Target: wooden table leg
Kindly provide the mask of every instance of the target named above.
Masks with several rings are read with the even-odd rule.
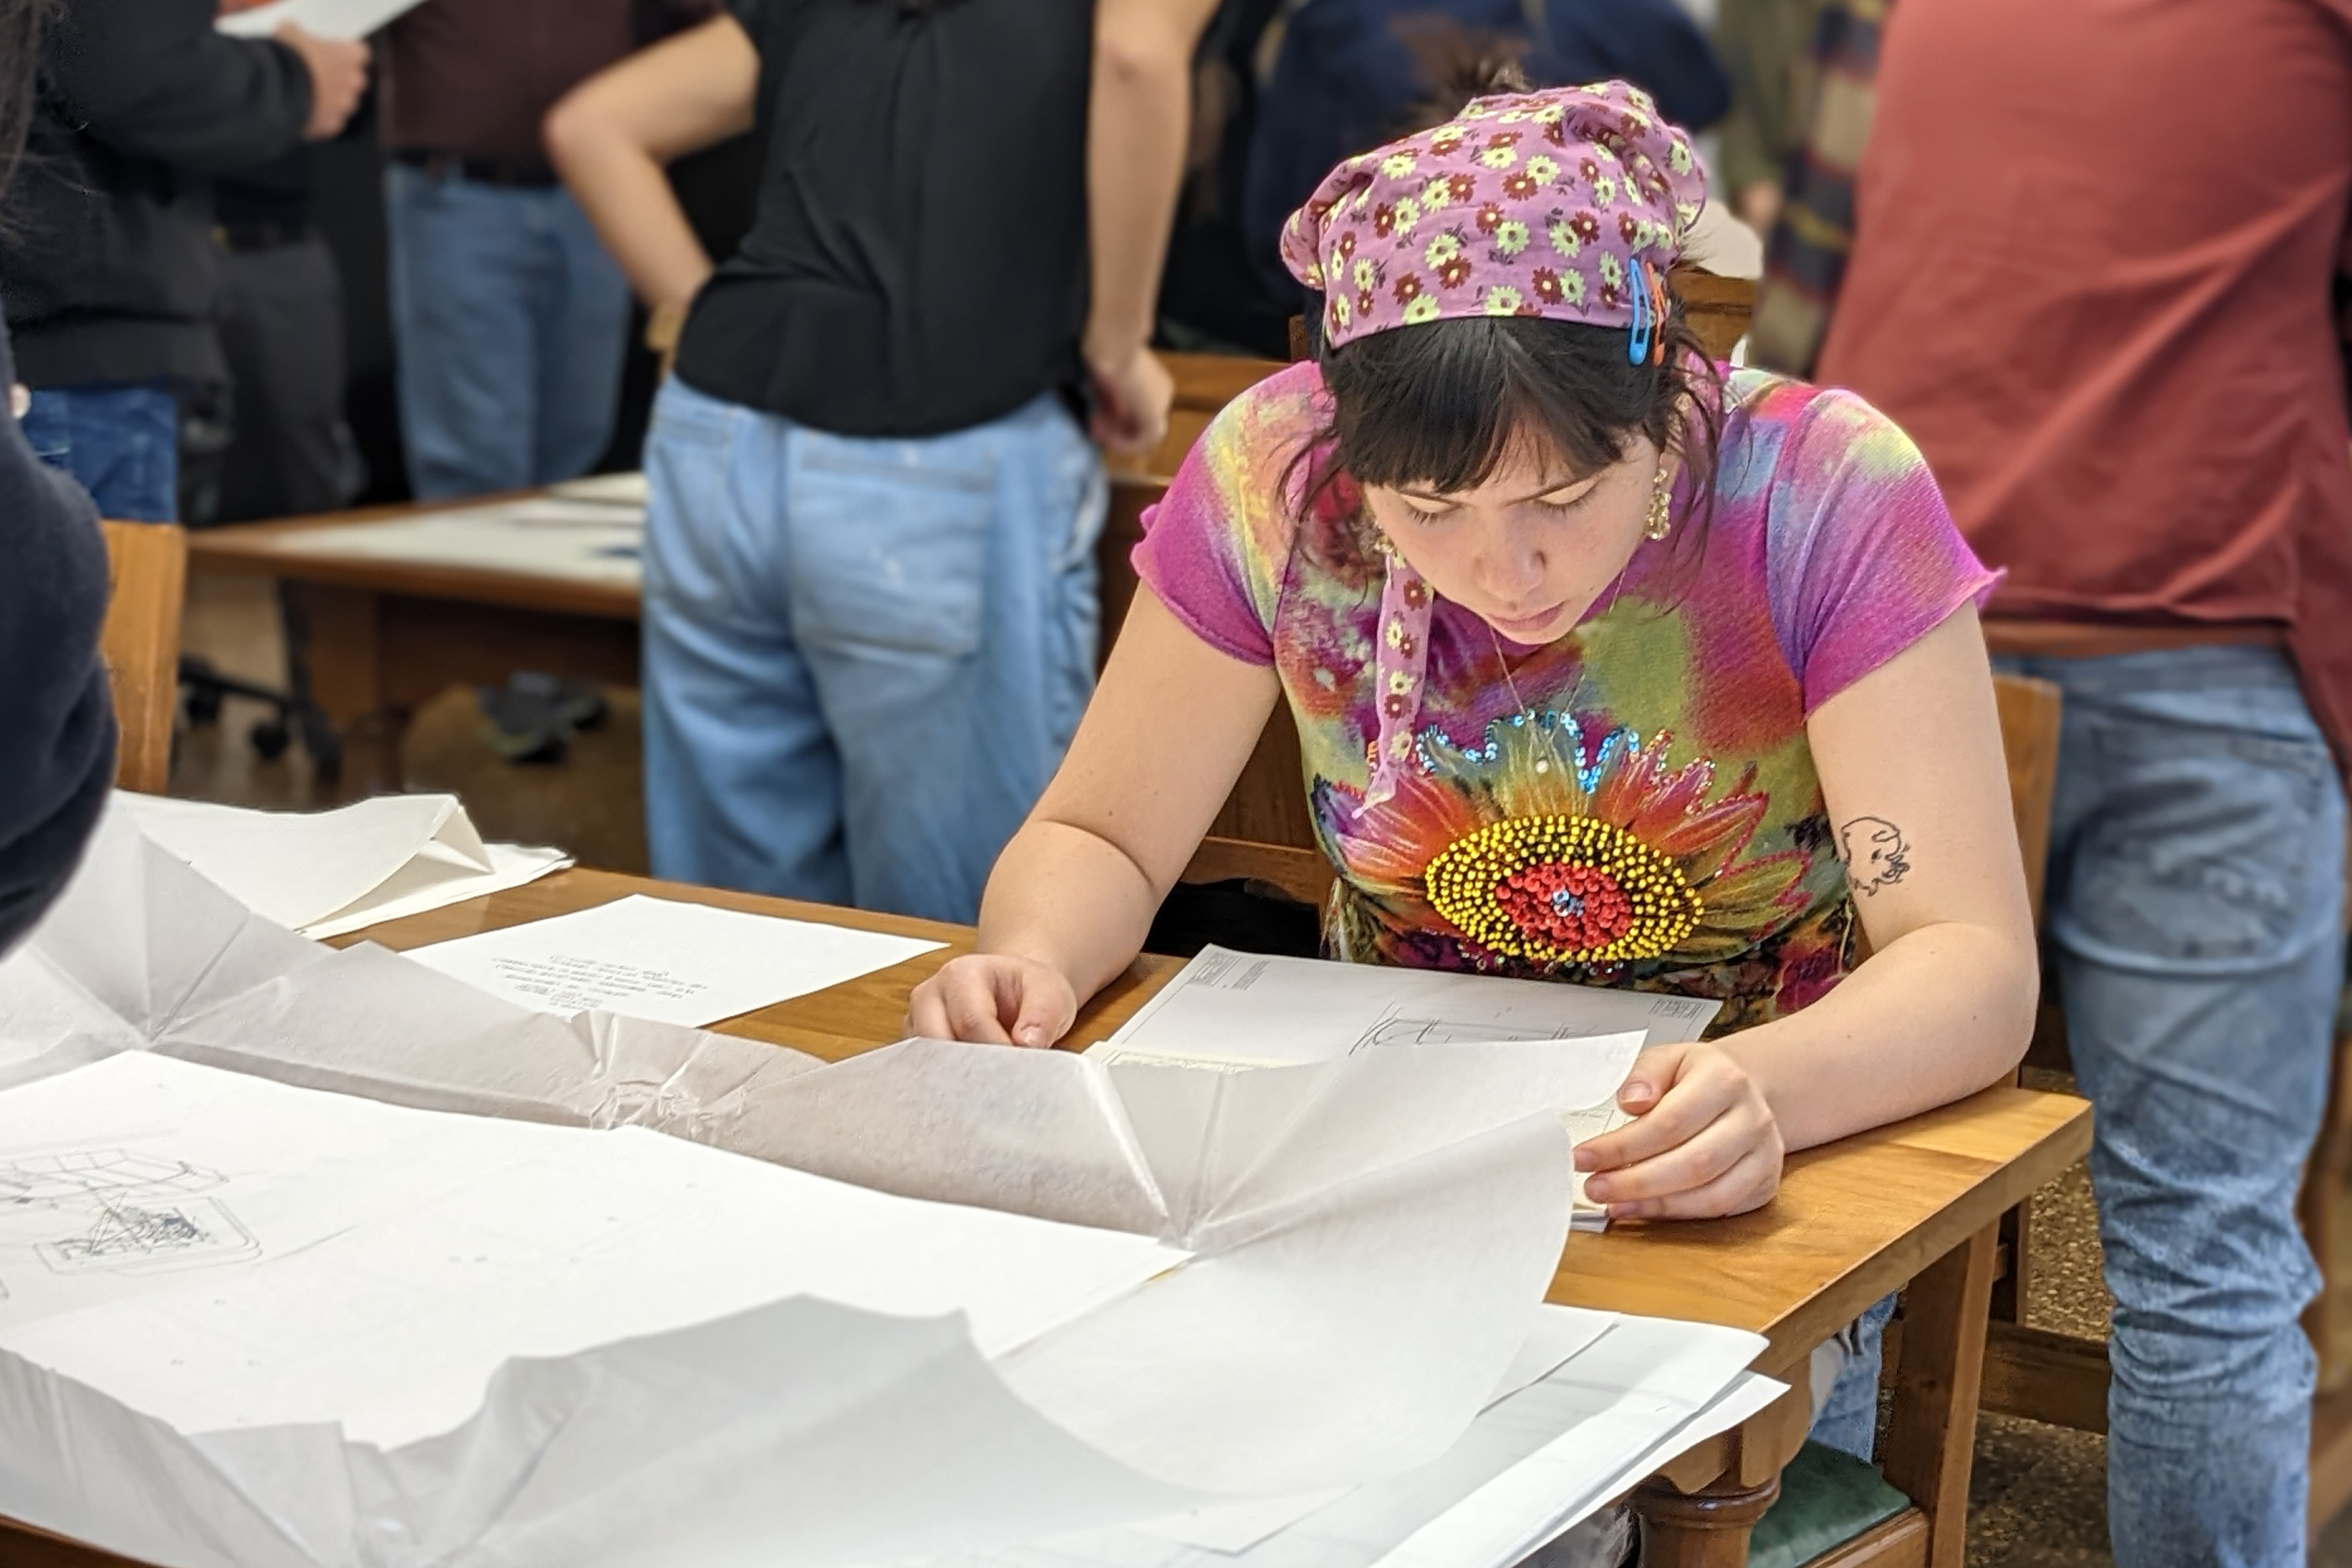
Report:
[[[1789,1392],[1739,1427],[1684,1453],[1635,1490],[1629,1500],[1641,1529],[1643,1568],[1738,1568],[1747,1561],[1751,1530],[1779,1495],[1780,1472],[1802,1446],[1812,1421],[1808,1361],[1801,1361],[1782,1376]]]
[[[1928,1568],[1962,1568],[1965,1559],[1968,1500],[1999,1229],[1997,1223],[1979,1232],[1919,1275],[1906,1295],[1901,1355],[1895,1376],[1892,1422],[1880,1450],[1881,1468],[1887,1480],[1912,1499],[1928,1518]]]
[[[401,720],[387,710],[380,634],[379,601],[373,592],[337,585],[287,580],[281,588],[307,630],[306,650],[311,698],[337,730],[345,748],[341,794],[352,799],[401,787],[398,749]]]
[[[1696,1493],[1685,1494],[1662,1476],[1644,1483],[1633,1496],[1632,1505],[1640,1524],[1642,1568],[1741,1568],[1748,1561],[1750,1531],[1779,1495],[1780,1480],[1776,1474],[1759,1486],[1744,1487],[1729,1475]]]

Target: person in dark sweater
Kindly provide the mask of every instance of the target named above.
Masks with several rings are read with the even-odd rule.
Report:
[[[77,475],[109,517],[161,521],[177,514],[177,392],[218,384],[226,377],[215,322],[220,302],[211,178],[255,166],[343,125],[364,87],[366,48],[284,27],[274,39],[236,38],[215,31],[216,0],[79,0],[59,9],[40,58],[41,80],[22,180],[0,247],[0,288],[33,406],[23,424],[37,452]]]
[[[347,370],[342,278],[334,252],[315,219],[315,146],[304,145],[268,164],[219,183],[216,194],[223,309],[218,327],[230,375],[229,440],[220,460],[212,521],[225,522],[312,514],[345,507],[363,486],[365,474],[345,416]]]
[[[114,768],[116,731],[108,679],[97,648],[110,582],[93,503],[70,479],[40,462],[18,426],[12,416],[0,421],[0,668],[9,675],[0,685],[0,954],[9,950],[38,919],[68,879],[104,805]],[[14,171],[31,102],[44,0],[0,0],[0,190]],[[16,380],[5,331],[0,329],[0,386],[14,387]]]

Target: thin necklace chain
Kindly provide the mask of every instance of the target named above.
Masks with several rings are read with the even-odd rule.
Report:
[[[1557,736],[1542,725],[1519,691],[1498,637],[1490,623],[1485,626],[1508,693],[1527,721],[1543,732],[1549,760],[1539,758],[1535,764],[1537,773],[1548,773],[1550,763],[1559,763],[1565,773],[1569,767],[1557,750]],[[1589,671],[1589,652],[1580,637],[1577,678],[1568,696],[1566,707],[1568,721],[1577,725],[1581,753],[1581,730],[1576,709]],[[1626,568],[1620,571],[1600,615],[1587,618],[1585,626],[1597,625],[1612,612],[1622,591],[1631,564],[1630,558]],[[1657,486],[1667,472],[1667,454],[1660,452],[1657,470],[1654,472],[1653,486]]]
[[[1534,766],[1538,773],[1548,772],[1552,763],[1558,763],[1564,772],[1570,771],[1557,748],[1556,726],[1544,726],[1518,690],[1510,667],[1493,626],[1483,620],[1507,691],[1528,723],[1541,732],[1549,759],[1538,758]],[[1590,650],[1582,636],[1579,636],[1578,674],[1567,698],[1566,708],[1568,721],[1578,725],[1580,743],[1580,721],[1577,715],[1577,705],[1589,673]],[[1623,589],[1625,573],[1621,572],[1601,613],[1583,623],[1588,626],[1598,625],[1612,612]]]

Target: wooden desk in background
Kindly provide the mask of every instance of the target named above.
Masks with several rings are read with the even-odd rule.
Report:
[[[2089,1143],[2089,1108],[2079,1100],[2002,1087],[1912,1121],[1790,1157],[1780,1197],[1760,1213],[1714,1222],[1620,1226],[1570,1237],[1549,1296],[1561,1304],[1727,1323],[1761,1332],[1770,1342],[1757,1368],[1792,1384],[1792,1394],[1741,1427],[1680,1458],[1636,1498],[1649,1532],[1647,1568],[1708,1568],[1744,1561],[1748,1528],[1768,1505],[1808,1426],[1806,1363],[1812,1350],[1876,1300],[1909,1285],[1893,1427],[1880,1458],[1889,1479],[1913,1498],[1966,1496],[1998,1215],[2077,1159]],[[972,943],[968,929],[575,869],[505,893],[382,925],[352,937],[401,950],[598,905],[634,892],[929,938],[948,945],[889,969],[715,1026],[835,1061],[898,1038],[909,989]],[[1955,1507],[1927,1517],[1915,1509],[1873,1531],[1895,1561],[1958,1568],[1965,1515]],[[1072,1038],[1090,1042],[1116,1030],[1178,967],[1173,961],[1145,957],[1084,1009]],[[0,1529],[0,1560],[31,1568],[97,1568],[121,1561],[79,1547]]]
[[[261,574],[277,579],[307,637],[311,696],[344,739],[347,757],[341,787],[351,799],[400,786],[399,741],[414,710],[450,685],[501,685],[517,670],[538,670],[595,682],[635,686],[638,678],[638,592],[633,587],[483,568],[313,553],[292,547],[286,536],[323,527],[352,528],[457,510],[469,503],[411,504],[197,531],[188,540],[191,572]],[[517,498],[480,497],[481,505]]]

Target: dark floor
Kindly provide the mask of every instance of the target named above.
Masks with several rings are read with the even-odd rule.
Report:
[[[2107,1563],[2102,1436],[1990,1415],[1980,1423],[1971,1492],[1969,1568],[2098,1568]],[[409,749],[408,765],[436,773],[442,787],[458,787],[486,837],[562,844],[590,863],[642,871],[642,837],[635,834],[635,711],[629,707],[591,748],[557,770],[489,767],[466,751],[466,726],[453,721]],[[2077,1166],[2038,1196],[2032,1234],[2035,1286],[2030,1318],[2039,1328],[2104,1336],[2111,1304],[2100,1279],[2098,1247],[2086,1173]],[[216,727],[184,734],[173,768],[175,794],[260,805],[307,805],[321,799],[301,755],[263,763],[245,739],[260,709],[233,700]],[[281,655],[268,590],[257,581],[194,577],[184,636],[190,651],[206,655],[226,670],[271,684],[282,679]],[[2352,1511],[2324,1531],[2312,1557],[2319,1568],[2352,1568]],[[551,818],[583,813],[592,842],[583,843]],[[583,805],[587,793],[627,796]]]

